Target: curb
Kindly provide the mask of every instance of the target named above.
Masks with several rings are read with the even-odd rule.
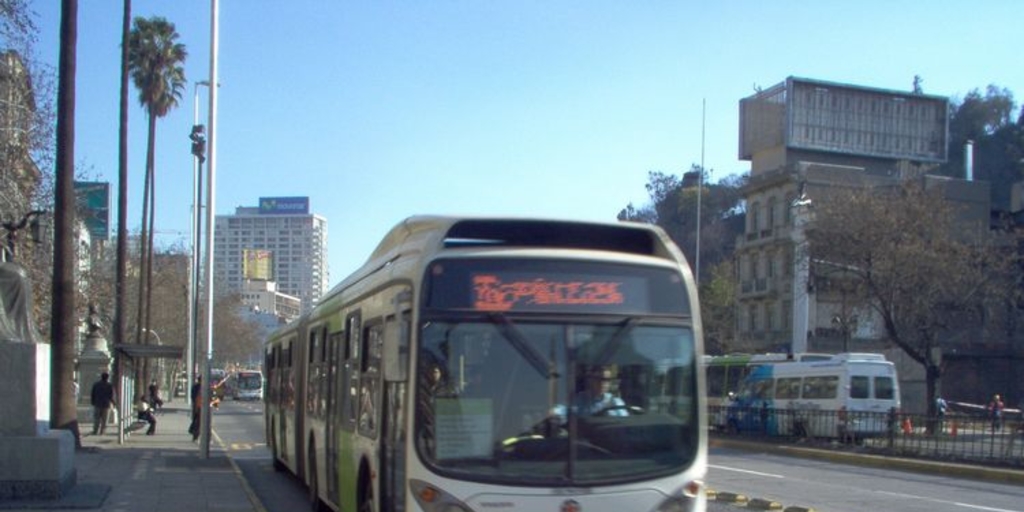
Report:
[[[783,508],[782,504],[778,502],[759,498],[755,498],[748,502],[747,507],[751,509],[762,510],[782,510]]]
[[[740,505],[745,505],[749,502],[749,498],[747,496],[740,494],[728,492],[717,492],[716,495],[715,501],[719,502],[723,502],[735,504]]]

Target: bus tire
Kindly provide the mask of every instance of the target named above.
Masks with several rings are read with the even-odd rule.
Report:
[[[276,436],[271,435],[270,437],[272,457],[272,463],[273,469],[277,472],[283,472],[287,469],[283,462],[280,459],[280,455],[277,446]],[[273,432],[273,422],[271,432]]]
[[[313,512],[323,512],[328,510],[319,497],[318,476],[315,454],[315,445],[311,442],[309,447],[307,460],[308,468],[307,474],[309,475],[309,485],[308,485],[310,509]]]
[[[375,506],[372,485],[372,481],[369,476],[369,472],[364,465],[360,473],[357,512],[375,512],[376,507]]]

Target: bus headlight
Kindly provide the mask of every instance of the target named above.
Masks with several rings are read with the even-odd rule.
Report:
[[[409,484],[412,494],[419,505],[424,511],[431,512],[472,512],[470,508],[450,494],[438,488],[423,481],[415,479],[410,479]]]
[[[667,499],[659,505],[656,512],[689,512],[695,509],[696,504],[699,500],[700,493],[704,491],[704,483],[699,480],[693,480],[686,483],[681,492],[681,494],[673,496]]]

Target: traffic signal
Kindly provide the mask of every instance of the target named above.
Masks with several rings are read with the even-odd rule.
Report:
[[[193,125],[191,133],[189,137],[192,141],[192,149],[191,151],[194,156],[198,158],[200,163],[205,162],[206,140],[204,130],[204,125],[200,124]]]

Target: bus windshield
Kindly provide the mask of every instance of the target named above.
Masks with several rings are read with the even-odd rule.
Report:
[[[237,375],[237,387],[241,390],[257,390],[262,388],[262,376],[260,373],[252,372],[239,372]]]
[[[693,463],[699,448],[693,331],[685,323],[663,320],[656,322],[619,317],[605,324],[577,317],[555,319],[495,314],[459,321],[439,317],[425,320],[421,327],[421,343],[417,365],[416,445],[419,455],[429,466],[452,477],[489,482],[562,486],[605,484],[667,475]]]

